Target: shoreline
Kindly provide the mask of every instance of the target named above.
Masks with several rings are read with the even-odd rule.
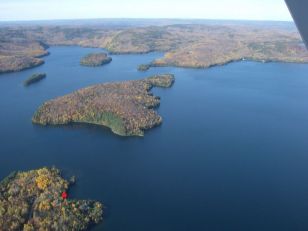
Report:
[[[242,57],[243,58],[229,60],[229,61],[221,63],[214,63],[210,65],[206,65],[194,66],[174,64],[170,63],[162,64],[156,64],[154,59],[150,64],[139,64],[142,65],[148,65],[149,69],[145,71],[139,71],[142,72],[147,72],[150,68],[165,67],[171,67],[189,69],[207,69],[216,67],[223,66],[233,63],[244,61],[248,61],[262,63],[280,63],[293,64],[291,63],[298,64],[308,64],[308,61],[300,61],[269,59],[257,59]],[[97,46],[84,46],[76,44],[77,45],[70,45],[60,44],[52,45],[46,44],[46,49],[47,53],[39,56],[33,57],[40,59],[52,55],[52,53],[48,50],[53,47],[72,47],[85,48],[100,49],[103,51],[107,52],[108,55],[144,55],[157,52],[158,53],[163,53],[163,57],[169,51],[153,50],[142,52],[117,52],[111,51],[106,48]],[[4,71],[2,73],[0,69],[0,75],[5,74],[19,72],[35,68],[45,64],[45,60],[42,59],[42,63],[29,67],[23,68],[19,70],[13,71]]]

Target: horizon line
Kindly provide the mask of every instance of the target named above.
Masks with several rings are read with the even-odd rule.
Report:
[[[241,21],[262,22],[295,22],[291,19],[289,20],[285,20],[265,19],[230,19],[216,18],[218,19],[210,18],[146,18],[120,17],[116,17],[112,18],[69,18],[41,19],[28,19],[18,20],[4,19],[0,19],[0,23],[4,23],[15,22],[13,23],[20,22],[42,22],[63,21],[80,21],[85,20],[83,21],[90,20],[184,20],[182,21],[189,20],[198,20],[219,21]]]

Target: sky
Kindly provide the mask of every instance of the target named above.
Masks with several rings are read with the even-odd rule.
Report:
[[[0,0],[0,21],[36,20],[69,19],[113,18],[157,18],[206,19],[221,19],[244,20],[264,20],[291,21],[292,19],[283,0]]]

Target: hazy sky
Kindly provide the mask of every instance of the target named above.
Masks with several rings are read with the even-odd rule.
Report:
[[[189,18],[212,19],[239,19],[262,20],[275,20],[290,21],[291,17],[283,0],[0,0],[0,20],[30,20],[53,19],[72,19],[76,18],[80,19],[87,18]]]

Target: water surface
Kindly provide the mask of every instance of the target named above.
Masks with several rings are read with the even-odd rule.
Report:
[[[241,62],[205,70],[173,68],[156,68],[142,74],[136,70],[139,64],[146,63],[161,55],[157,53],[142,55],[113,55],[113,63],[97,68],[80,67],[79,61],[82,56],[97,49],[73,47],[52,47],[51,55],[45,58],[46,64],[37,68],[17,73],[0,75],[0,155],[1,159],[0,178],[6,177],[13,170],[26,170],[53,165],[63,170],[65,175],[76,175],[79,183],[70,191],[70,196],[82,199],[93,199],[102,201],[106,205],[104,222],[93,230],[114,231],[132,230],[137,231],[198,231],[202,230],[217,231],[273,231],[308,230],[308,65],[297,64]],[[170,72],[176,74],[176,82],[171,89],[153,89],[154,94],[161,96],[161,105],[158,110],[164,119],[163,125],[147,132],[144,138],[125,138],[114,135],[107,129],[95,126],[68,126],[56,128],[48,128],[32,125],[31,118],[36,108],[46,100],[66,94],[83,87],[98,83],[142,78],[152,74]],[[23,87],[23,81],[35,72],[47,72],[47,79],[27,88]]]

